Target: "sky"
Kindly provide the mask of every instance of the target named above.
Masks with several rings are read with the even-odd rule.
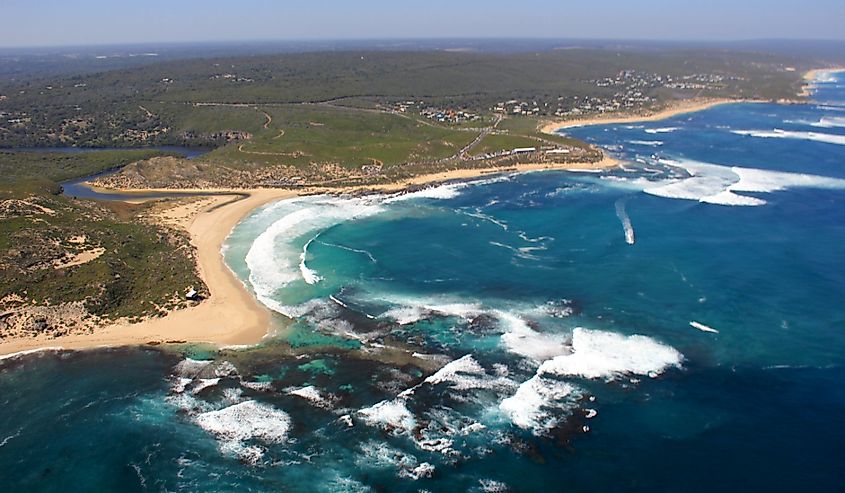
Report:
[[[0,47],[84,45],[137,43],[258,41],[269,40],[440,38],[583,38],[671,40],[736,40],[770,38],[789,39],[845,39],[845,1],[841,0],[648,0],[390,0],[142,0],[2,0],[0,7]]]

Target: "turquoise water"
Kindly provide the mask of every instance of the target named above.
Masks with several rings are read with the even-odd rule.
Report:
[[[817,105],[736,104],[654,123],[576,128],[570,133],[603,146],[627,162],[623,169],[600,173],[548,172],[501,176],[395,197],[307,197],[264,206],[236,227],[225,249],[226,261],[263,303],[295,320],[262,346],[221,352],[118,350],[83,353],[51,352],[0,361],[0,476],[11,491],[63,490],[346,491],[834,491],[840,488],[845,409],[845,265],[841,253],[845,238],[845,94],[842,78],[831,76],[818,83]]]

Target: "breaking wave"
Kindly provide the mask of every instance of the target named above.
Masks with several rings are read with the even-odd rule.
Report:
[[[571,353],[555,357],[543,363],[537,371],[538,376],[578,377],[611,380],[624,375],[641,375],[656,376],[671,367],[680,367],[684,357],[676,349],[658,342],[649,337],[641,335],[627,336],[611,332],[575,328],[572,334]]]
[[[845,135],[840,135],[814,132],[794,131],[790,131],[779,129],[775,129],[770,131],[758,130],[732,130],[731,132],[735,134],[740,135],[761,138],[776,138],[793,139],[811,141],[837,145],[845,145]]]
[[[279,290],[300,278],[310,285],[322,279],[313,271],[307,267],[305,261],[308,247],[317,236],[306,242],[299,256],[299,268],[295,269],[291,261],[298,256],[294,253],[298,248],[294,245],[303,236],[345,222],[373,215],[383,210],[377,198],[338,198],[317,196],[288,200],[276,204],[271,209],[277,212],[280,207],[285,213],[258,236],[253,242],[245,258],[249,273],[249,281],[260,301],[272,309],[289,316],[293,316],[289,309],[274,299]]]
[[[649,134],[653,134],[672,133],[678,130],[680,130],[680,127],[662,127],[664,128],[646,129],[644,131]]]
[[[630,140],[629,142],[630,144],[646,146],[653,147],[658,147],[663,145],[664,143],[663,141],[659,141],[655,140],[656,141],[638,140]]]
[[[815,175],[774,171],[752,168],[733,167],[687,160],[679,161],[667,161],[663,163],[686,170],[690,177],[677,180],[672,180],[667,184],[646,185],[643,190],[649,194],[663,197],[690,200],[713,204],[733,206],[758,206],[766,204],[765,200],[758,198],[739,194],[734,192],[769,193],[797,187],[832,189],[845,189],[845,180]]]

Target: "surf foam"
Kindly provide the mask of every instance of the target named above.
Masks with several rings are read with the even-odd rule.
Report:
[[[249,271],[249,281],[260,301],[275,311],[291,316],[290,309],[273,299],[278,291],[299,278],[310,284],[318,282],[320,277],[305,265],[305,258],[310,241],[305,244],[299,257],[299,273],[293,268],[292,259],[296,257],[294,251],[299,250],[294,245],[297,239],[310,232],[317,231],[348,221],[373,215],[383,210],[377,199],[367,198],[339,198],[317,196],[286,200],[270,208],[277,213],[280,209],[285,213],[255,238],[245,258]]]
[[[845,145],[845,135],[839,135],[815,132],[791,131],[780,129],[774,129],[770,131],[760,130],[732,130],[731,132],[738,135],[748,136],[760,138],[778,138],[804,140],[839,145]]]
[[[537,371],[537,375],[573,376],[591,379],[604,379],[611,380],[624,375],[657,375],[672,367],[680,367],[683,357],[680,352],[669,346],[660,343],[646,336],[640,335],[627,336],[611,332],[575,328],[572,335],[572,353],[559,356],[544,362]]]
[[[690,177],[676,180],[672,180],[668,183],[644,186],[643,191],[649,194],[663,197],[697,201],[712,204],[732,206],[759,206],[767,203],[763,199],[741,195],[735,192],[769,193],[794,188],[845,189],[845,180],[841,179],[807,174],[773,171],[754,168],[733,167],[687,160],[676,161],[664,160],[664,164],[683,169],[689,173]]]
[[[568,348],[564,336],[557,334],[547,334],[538,332],[531,328],[525,320],[518,316],[504,311],[493,311],[505,332],[501,337],[501,342],[509,352],[540,362],[549,358],[568,352]]]
[[[505,399],[499,404],[499,408],[509,419],[514,425],[522,429],[531,430],[534,434],[539,435],[557,426],[562,417],[560,412],[561,408],[568,409],[573,407],[576,399],[581,396],[574,385],[561,381],[543,377],[539,373],[521,384],[514,395]]]
[[[271,406],[256,401],[248,400],[219,410],[202,413],[195,417],[195,422],[202,428],[217,437],[222,451],[234,453],[243,458],[254,462],[264,454],[258,447],[245,447],[244,442],[255,439],[268,443],[277,444],[286,441],[291,424],[290,418],[286,413]]]
[[[372,406],[359,410],[358,414],[361,419],[369,425],[379,427],[395,433],[411,433],[417,424],[414,416],[408,409],[404,399],[399,398],[391,400],[384,400]]]
[[[662,127],[664,128],[646,129],[644,131],[649,134],[653,134],[672,133],[680,129],[680,127]]]

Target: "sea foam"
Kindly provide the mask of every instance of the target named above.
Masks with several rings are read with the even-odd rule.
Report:
[[[282,443],[286,441],[291,424],[290,417],[284,412],[266,404],[248,400],[219,410],[202,413],[195,417],[195,421],[200,427],[216,436],[220,442],[220,447],[222,451],[236,454],[243,459],[254,461],[260,458],[263,454],[259,448],[245,446],[244,442],[255,439],[267,443]]]
[[[501,337],[501,342],[509,352],[540,362],[549,358],[568,352],[565,336],[558,334],[551,334],[541,333],[531,328],[525,320],[512,313],[498,310],[493,312],[498,319],[504,331]]]
[[[611,332],[575,328],[572,334],[572,352],[546,361],[541,365],[537,372],[538,376],[553,375],[561,377],[572,376],[593,379],[604,379],[611,380],[621,376],[632,374],[639,375],[657,375],[671,367],[680,367],[683,360],[682,354],[672,347],[660,343],[646,336],[640,335],[627,336]]]
[[[731,132],[738,135],[748,136],[760,138],[778,138],[804,140],[839,145],[845,145],[845,135],[830,134],[826,133],[797,131],[791,131],[779,129],[775,129],[770,131],[762,130],[732,130]]]
[[[278,291],[299,278],[311,285],[322,279],[305,265],[308,246],[312,241],[305,243],[299,256],[298,272],[294,269],[292,261],[297,257],[295,243],[297,239],[311,232],[318,231],[348,221],[372,215],[383,210],[377,199],[361,198],[336,198],[317,196],[283,201],[270,208],[275,212],[284,211],[284,215],[275,221],[254,240],[245,258],[249,271],[249,280],[259,300],[272,309],[292,317],[291,310],[273,299]]]
[[[565,413],[560,412],[571,409],[580,395],[577,388],[571,384],[537,374],[520,385],[514,395],[505,399],[499,404],[499,408],[506,417],[517,427],[530,430],[539,435],[557,426]]]
[[[649,134],[653,134],[672,133],[680,129],[679,127],[662,127],[664,128],[646,129],[644,131]]]
[[[829,189],[845,189],[845,180],[836,178],[807,174],[773,171],[753,168],[731,167],[709,163],[704,163],[688,160],[675,161],[665,160],[665,164],[686,170],[691,177],[644,186],[643,190],[649,194],[663,197],[698,201],[713,204],[733,206],[758,206],[766,204],[765,200],[736,193],[742,192],[769,193],[797,187]]]
[[[390,400],[385,400],[371,406],[358,411],[358,415],[363,421],[369,425],[379,427],[395,433],[411,433],[417,424],[414,415],[408,410],[405,400],[401,398]]]
[[[469,184],[461,182],[462,183],[456,183],[430,187],[413,192],[399,194],[385,198],[382,202],[386,204],[414,199],[427,199],[444,200],[457,197],[460,193],[460,189],[465,188]]]

